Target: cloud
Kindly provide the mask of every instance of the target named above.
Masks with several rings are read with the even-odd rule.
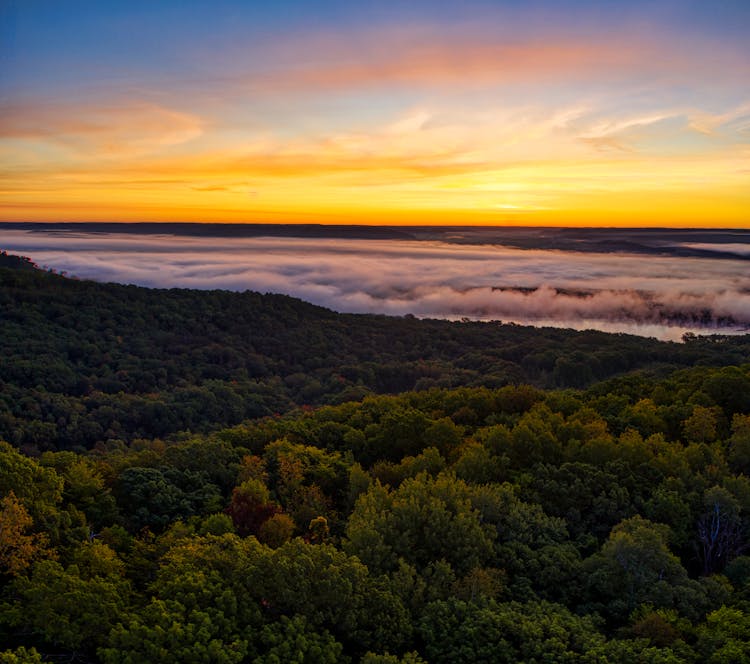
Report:
[[[529,78],[543,80],[562,75],[570,79],[581,79],[604,70],[620,67],[632,60],[631,50],[596,44],[583,44],[579,42],[539,43],[479,43],[467,40],[463,43],[422,43],[412,44],[392,42],[390,46],[378,48],[374,55],[372,50],[352,49],[352,44],[329,44],[323,58],[317,58],[302,66],[298,65],[279,72],[264,84],[272,88],[333,89],[392,84],[425,85],[429,86],[461,83],[465,85],[524,81]]]
[[[714,134],[717,130],[732,128],[735,132],[743,134],[750,134],[750,101],[730,109],[724,113],[710,113],[703,111],[696,111],[691,115],[690,122],[690,127],[699,132],[710,135]]]
[[[215,288],[284,293],[342,312],[361,313],[369,312],[455,319],[465,317],[582,328],[587,327],[677,338],[686,330],[742,329],[750,327],[750,278],[745,261],[649,256],[648,260],[636,255],[514,249],[496,245],[466,245],[441,242],[282,238],[204,238],[166,235],[149,237],[94,233],[50,233],[10,231],[4,234],[3,248],[29,255],[37,262],[81,277],[159,287]],[[738,254],[749,247],[739,244]]]
[[[88,103],[62,104],[45,103],[42,99],[24,102],[10,103],[0,107],[0,138],[43,140],[61,144],[78,152],[88,153],[93,150],[97,155],[132,156],[149,153],[163,147],[187,142],[203,134],[203,122],[199,116],[143,101],[123,100],[111,100],[106,103],[92,101]]]
[[[616,138],[608,136],[597,136],[595,137],[581,137],[579,140],[584,143],[593,147],[597,150],[602,151],[612,150],[626,152],[631,150],[631,148],[627,146],[620,140]]]
[[[390,87],[462,89],[516,84],[557,86],[583,83],[624,84],[637,79],[639,90],[645,86],[660,90],[666,84],[716,81],[716,71],[722,71],[721,84],[736,84],[742,81],[749,69],[745,51],[726,40],[686,39],[680,34],[643,30],[642,26],[624,25],[606,32],[573,30],[560,24],[540,26],[533,30],[514,28],[508,21],[490,21],[485,24],[458,22],[447,27],[436,25],[379,25],[342,32],[315,32],[277,40],[217,54],[214,68],[226,72],[212,83],[226,91],[242,92],[251,89],[254,95],[282,92],[312,94]]]

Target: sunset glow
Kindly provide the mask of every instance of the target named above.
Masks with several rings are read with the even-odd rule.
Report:
[[[283,3],[273,10],[254,3],[149,3],[12,2],[3,7],[0,28],[0,219],[23,221],[213,221],[306,223],[675,226],[750,226],[750,7],[747,3],[637,2],[615,9],[593,2],[550,2],[514,3],[410,3],[407,11],[395,3],[356,9],[357,3]]]

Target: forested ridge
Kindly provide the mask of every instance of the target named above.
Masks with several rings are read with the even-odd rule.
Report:
[[[750,661],[750,370],[747,338],[718,337],[671,344],[620,335],[369,316],[343,316],[283,296],[176,290],[164,291],[78,281],[36,270],[25,261],[3,256],[7,269],[0,269],[2,363],[0,396],[0,575],[0,662],[346,662],[371,664],[481,662],[740,663]]]
[[[344,315],[282,295],[177,289],[163,290],[76,280],[35,269],[30,260],[0,255],[0,436],[29,452],[57,449],[88,449],[100,440],[160,436],[183,430],[201,431],[287,410],[295,406],[340,403],[373,394],[439,387],[479,386],[492,387],[523,383],[545,388],[589,386],[596,381],[639,369],[662,374],[680,367],[737,365],[750,358],[750,335],[697,337],[688,343],[668,343],[629,335],[504,325],[493,322],[455,322],[369,315]]]

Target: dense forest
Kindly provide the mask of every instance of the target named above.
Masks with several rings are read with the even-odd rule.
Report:
[[[717,336],[670,344],[631,336],[479,323],[341,315],[280,295],[152,289],[79,281],[40,271],[27,260],[2,255],[0,262],[0,442],[0,644],[0,662],[142,662],[435,664],[460,662],[738,663],[750,661],[750,338]]]
[[[512,384],[528,384],[543,388],[585,388],[598,381],[638,369],[661,375],[685,367],[740,365],[750,357],[750,335],[694,337],[687,343],[667,343],[630,335],[505,325],[494,322],[455,322],[369,315],[341,315],[287,296],[178,289],[161,290],[77,280],[39,270],[28,259],[0,254],[0,347],[3,362],[0,377],[0,437],[29,453],[65,449],[83,451],[104,440],[162,436],[181,431],[203,432],[252,418],[286,412],[295,406],[337,404],[376,394],[463,386],[496,388]]]

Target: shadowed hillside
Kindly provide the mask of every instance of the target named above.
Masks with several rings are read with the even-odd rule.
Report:
[[[76,280],[38,270],[27,260],[5,255],[0,273],[0,346],[3,362],[0,374],[0,436],[29,449],[86,448],[103,439],[160,436],[185,429],[203,430],[304,405],[338,403],[372,394],[436,387],[476,386],[497,387],[525,382],[540,387],[585,387],[596,381],[638,369],[656,372],[698,364],[718,365],[741,364],[750,355],[750,336],[695,338],[682,345],[625,335],[526,327],[488,322],[454,322],[368,315],[341,315],[287,296],[175,289],[161,290]]]

